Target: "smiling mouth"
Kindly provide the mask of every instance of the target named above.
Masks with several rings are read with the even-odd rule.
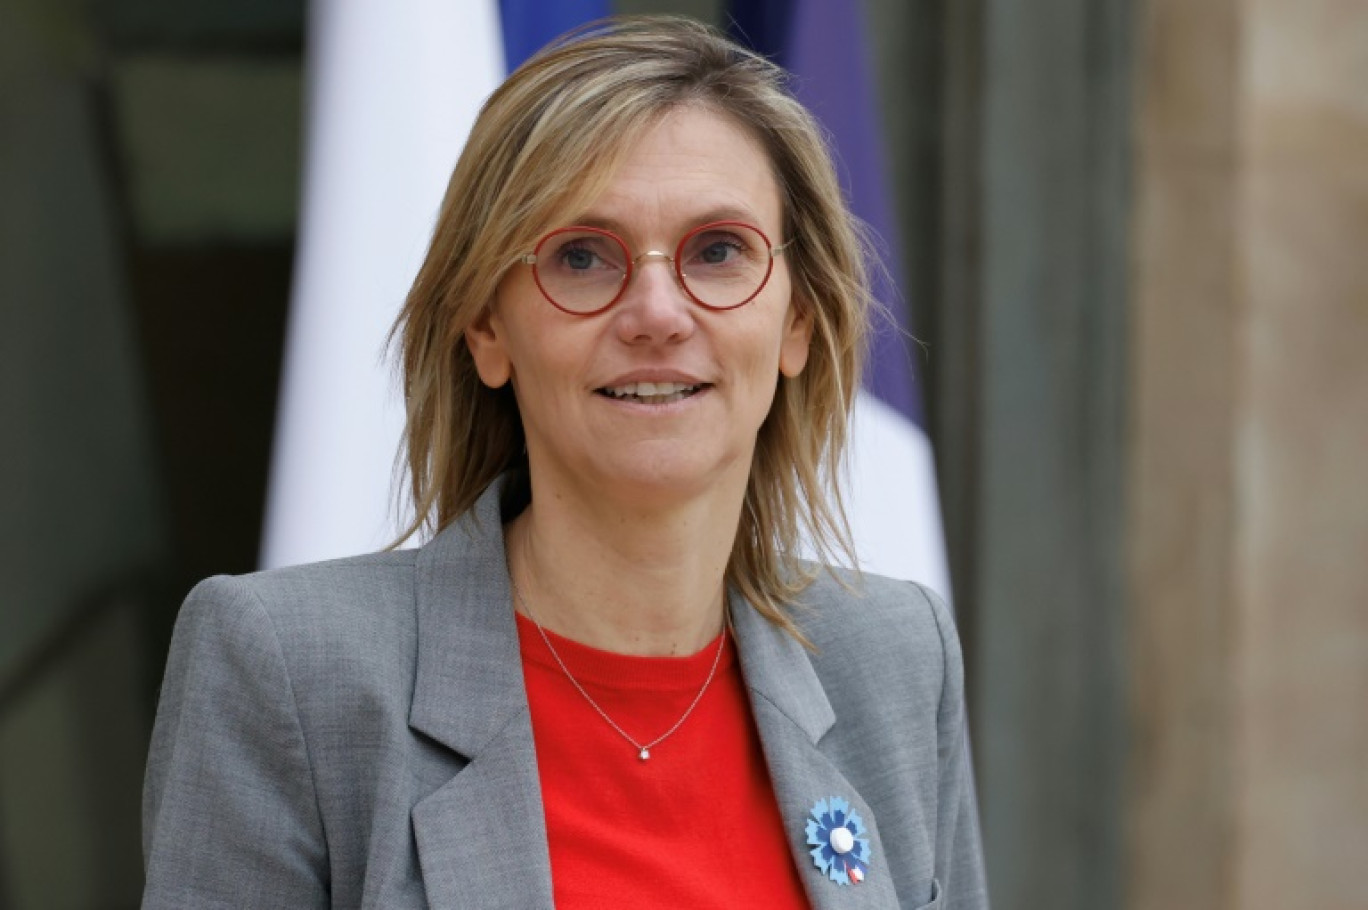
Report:
[[[605,387],[595,390],[598,394],[614,399],[655,405],[672,403],[692,396],[711,386],[707,383],[688,384],[673,382],[635,382],[616,387]]]

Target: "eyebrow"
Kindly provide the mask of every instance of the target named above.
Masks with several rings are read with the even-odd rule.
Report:
[[[725,205],[706,210],[695,216],[685,219],[680,219],[685,226],[681,233],[701,225],[722,221],[737,221],[759,227],[764,230],[756,213],[747,209],[736,206]],[[616,218],[586,214],[573,221],[574,225],[604,229],[623,236],[631,235],[631,228]]]

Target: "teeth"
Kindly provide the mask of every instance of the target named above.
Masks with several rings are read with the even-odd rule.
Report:
[[[618,387],[610,387],[607,391],[615,397],[621,397],[636,396],[643,397],[666,396],[694,390],[698,386],[681,383],[665,382],[656,383],[648,382],[637,382]]]
[[[699,389],[699,385],[674,382],[636,382],[617,387],[608,387],[602,391],[614,398],[632,398],[651,404],[660,404],[674,402]]]

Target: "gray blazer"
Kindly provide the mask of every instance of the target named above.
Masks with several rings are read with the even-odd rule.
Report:
[[[177,621],[150,750],[143,807],[147,908],[543,908],[552,906],[552,887],[536,760],[504,556],[496,483],[471,512],[422,547],[244,576],[210,578],[192,591]],[[810,654],[734,595],[731,606],[739,659],[793,855],[815,908],[987,908],[975,803],[966,745],[961,655],[949,612],[934,595],[914,584],[867,576],[857,597],[824,576],[808,590],[801,624],[819,650]],[[865,883],[841,886],[821,876],[805,842],[805,819],[816,800],[835,796],[848,800],[868,824],[872,853]]]

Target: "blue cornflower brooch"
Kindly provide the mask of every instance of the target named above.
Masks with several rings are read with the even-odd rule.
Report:
[[[838,797],[816,801],[806,825],[806,842],[814,848],[810,852],[816,865],[824,875],[839,884],[859,884],[866,878],[871,852],[866,828],[859,814],[852,811],[848,802]]]

